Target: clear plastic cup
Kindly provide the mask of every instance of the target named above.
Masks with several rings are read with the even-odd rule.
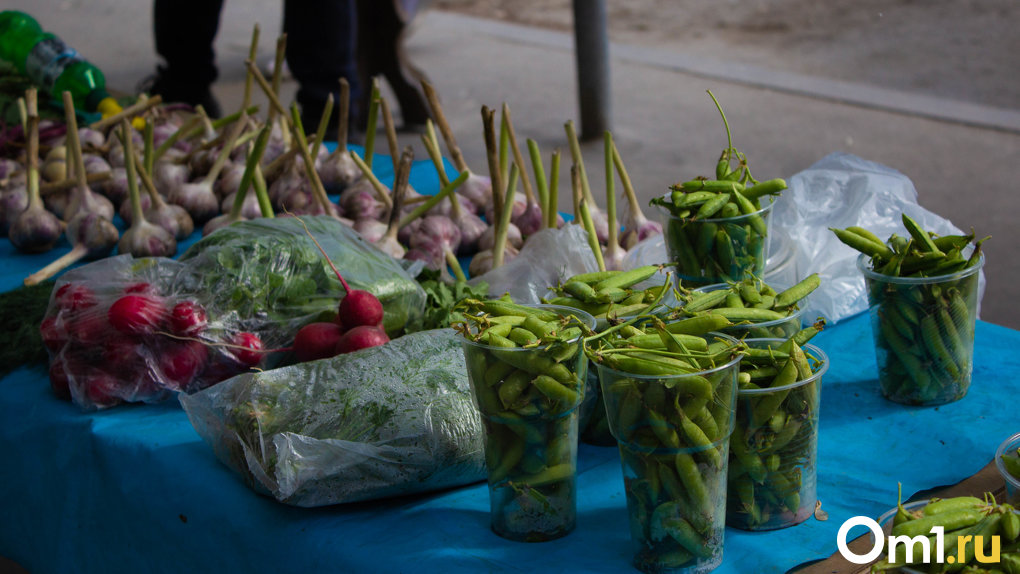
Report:
[[[633,551],[633,566],[644,572],[709,572],[722,562],[726,498],[725,494],[729,439],[733,422],[739,361],[738,357],[712,369],[690,374],[662,376],[628,373],[597,364],[611,432],[617,441],[621,456]],[[716,333],[712,336],[735,342],[731,337]]]
[[[829,365],[828,357],[816,346],[808,344],[803,348],[814,368],[814,374],[807,379],[779,387],[755,389],[738,389],[735,424],[731,438],[728,480],[727,525],[746,530],[774,530],[799,524],[811,516],[817,499],[816,492],[817,452],[819,406],[822,378]],[[744,341],[749,347],[761,349],[778,348],[786,339],[750,339]]]
[[[761,278],[765,272],[770,216],[774,202],[770,197],[768,201],[760,210],[750,214],[727,218],[692,219],[673,216],[667,209],[660,207],[659,211],[663,218],[663,231],[669,262],[676,264],[676,277],[682,284],[699,286],[741,280],[745,275],[752,274]]]
[[[1015,506],[1020,507],[1020,473],[1015,468],[1011,473],[1003,459],[1003,455],[1016,456],[1020,446],[1020,432],[1011,436],[1000,444],[995,454],[995,460],[997,468],[1005,483],[1006,498],[1006,502]]]
[[[856,263],[865,278],[881,391],[884,397],[895,402],[916,405],[938,405],[958,400],[966,395],[971,381],[979,272],[984,263],[983,254],[977,264],[954,274],[923,278],[889,276],[871,270],[868,256],[861,254]]]
[[[576,525],[576,458],[578,427],[578,408],[583,398],[588,359],[581,350],[581,337],[565,342],[533,347],[499,348],[465,338],[463,346],[472,394],[483,423],[492,530],[501,537],[516,541],[537,542],[555,539],[570,533]],[[564,317],[574,316],[589,329],[594,328],[594,317],[582,311],[553,305],[533,305]]]

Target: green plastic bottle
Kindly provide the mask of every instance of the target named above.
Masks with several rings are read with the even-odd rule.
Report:
[[[0,12],[0,59],[14,65],[18,71],[27,76],[42,90],[59,101],[64,91],[71,92],[76,107],[89,112],[98,112],[107,117],[122,110],[106,90],[105,78],[98,68],[84,59],[79,53],[54,34],[44,32],[33,16],[17,11],[10,10]]]

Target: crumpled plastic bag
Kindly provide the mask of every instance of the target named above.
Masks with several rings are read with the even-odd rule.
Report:
[[[498,297],[504,293],[509,293],[514,302],[525,304],[539,304],[541,298],[549,296],[548,287],[557,285],[563,280],[574,275],[598,270],[598,266],[587,240],[586,233],[581,225],[567,224],[557,229],[544,229],[530,236],[519,254],[512,260],[497,268],[470,280],[470,284],[474,286],[481,282],[488,283],[490,296]]]
[[[177,260],[165,258],[134,258],[128,254],[107,258],[68,271],[56,283],[40,329],[50,357],[50,380],[56,393],[86,410],[107,408],[125,402],[159,402],[177,392],[194,392],[256,366],[269,369],[286,356],[282,353],[248,352],[236,346],[243,343],[265,349],[289,348],[298,329],[311,321],[334,319],[343,287],[297,218],[275,218],[235,223],[200,240]],[[378,296],[385,309],[384,325],[391,336],[421,327],[426,293],[400,263],[365,241],[358,234],[332,217],[305,217],[304,223],[354,289],[366,289]],[[126,331],[110,322],[111,308],[129,295],[136,303],[143,302],[151,322]],[[192,305],[207,322],[200,330],[183,330],[174,319],[180,305]]]
[[[198,393],[179,397],[197,433],[213,448],[219,460],[241,475],[250,487],[289,505],[311,507],[390,497],[463,485],[485,479],[484,442],[481,421],[472,400],[460,338],[451,328],[409,334],[387,344],[345,355],[261,372],[243,374]]]
[[[771,233],[786,234],[796,247],[795,263],[801,277],[818,272],[822,282],[805,303],[805,317],[823,316],[832,324],[866,310],[868,306],[864,278],[855,265],[859,252],[840,242],[829,228],[864,227],[885,240],[892,234],[907,235],[901,219],[902,212],[914,219],[926,230],[942,235],[964,233],[950,221],[920,206],[917,202],[917,191],[908,177],[892,168],[845,153],[833,153],[823,158],[809,168],[794,175],[789,182],[789,187],[779,198],[772,214]],[[984,277],[982,272],[979,287],[979,301],[984,289]]]

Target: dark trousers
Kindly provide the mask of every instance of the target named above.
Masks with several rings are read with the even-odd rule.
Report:
[[[329,93],[339,99],[339,78],[344,77],[350,82],[352,108],[356,108],[361,95],[356,56],[356,20],[354,0],[284,0],[283,31],[287,34],[286,61],[299,86],[296,99],[304,111],[305,119],[317,122]],[[167,81],[205,91],[218,78],[213,43],[218,29],[223,0],[154,0],[154,27],[156,51],[167,62],[163,73]],[[357,117],[356,110],[352,109],[352,116]],[[314,124],[305,128],[315,130]]]

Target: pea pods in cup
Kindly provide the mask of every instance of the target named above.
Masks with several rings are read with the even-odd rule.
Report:
[[[468,315],[467,323],[457,326],[463,337],[463,348],[474,399],[483,421],[492,529],[499,536],[515,541],[537,542],[555,539],[570,533],[576,525],[576,458],[578,423],[578,406],[583,398],[587,359],[581,351],[582,335],[594,328],[594,318],[585,312],[564,307],[546,305],[524,306],[505,301],[469,301],[465,305]]]
[[[726,480],[729,441],[733,420],[740,345],[735,339],[718,333],[703,336],[706,351],[690,351],[688,360],[675,358],[685,353],[662,354],[638,352],[616,352],[627,348],[618,340],[611,344],[588,344],[587,351],[597,366],[611,431],[620,451],[633,551],[633,565],[643,572],[709,572],[721,563],[725,522]]]
[[[828,368],[828,357],[816,346],[796,344],[796,336],[792,339],[749,339],[744,341],[752,352],[742,360],[734,429],[731,439],[728,479],[727,525],[747,530],[771,530],[799,524],[811,516],[816,500],[816,482],[819,405],[822,377]],[[802,333],[814,333],[811,327]]]

